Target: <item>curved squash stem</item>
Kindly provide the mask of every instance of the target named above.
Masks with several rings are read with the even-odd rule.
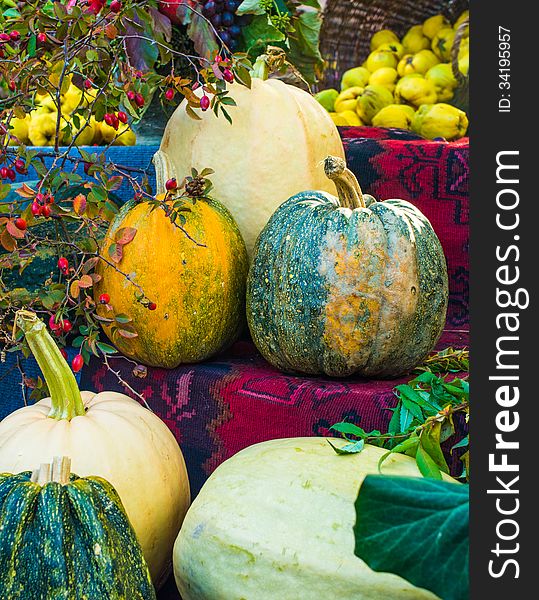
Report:
[[[73,373],[61,354],[57,345],[47,330],[45,324],[33,313],[29,311],[18,311],[16,318],[16,323],[24,333],[28,344],[42,372],[48,387],[51,399],[51,410],[48,416],[58,420],[70,420],[76,416],[81,416],[85,414],[85,410],[80,391]]]
[[[346,167],[346,163],[341,157],[328,156],[324,162],[324,170],[327,177],[334,182],[336,187],[339,201],[341,207],[350,208],[350,209],[365,208],[366,206],[361,189],[357,180],[353,173]]]

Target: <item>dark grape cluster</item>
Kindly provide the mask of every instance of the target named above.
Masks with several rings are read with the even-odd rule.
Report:
[[[246,24],[245,17],[236,15],[235,12],[243,0],[209,0],[203,4],[203,13],[211,22],[217,31],[223,42],[233,51],[239,48],[242,26]]]

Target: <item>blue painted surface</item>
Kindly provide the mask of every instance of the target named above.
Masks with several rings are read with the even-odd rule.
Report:
[[[144,170],[148,174],[149,178],[150,184],[154,190],[156,185],[155,174],[155,170],[152,163],[152,157],[158,149],[159,145],[138,145],[129,147],[119,146],[113,146],[109,148],[97,146],[87,147],[83,147],[83,150],[89,153],[95,153],[100,154],[104,152],[107,160],[116,164]],[[127,201],[133,197],[132,187],[128,182],[124,182],[121,188],[115,193],[123,203]],[[29,182],[37,179],[36,173],[31,170],[26,176],[17,175],[17,183],[25,181]],[[78,158],[80,157],[77,148],[72,148],[68,155]],[[48,168],[52,163],[52,158],[45,158],[45,164]],[[78,168],[77,172],[85,177],[82,163]],[[52,148],[31,148],[37,150],[52,151]],[[142,175],[136,177],[139,181],[142,177]],[[70,171],[69,166],[65,170]]]
[[[39,368],[33,358],[25,359],[18,353],[6,353],[5,362],[0,362],[0,420],[24,404],[21,383],[21,375],[17,365],[17,357],[19,358],[21,366],[27,377],[36,378],[40,373]],[[99,154],[105,151],[106,159],[119,165],[143,169],[149,176],[150,185],[155,189],[155,172],[152,162],[152,158],[159,145],[136,145],[138,146],[126,147],[84,147],[85,151]],[[131,184],[124,182],[121,188],[115,193],[122,204],[131,199],[133,195]],[[26,176],[17,175],[17,183],[33,181],[37,179],[35,172],[30,171]],[[80,157],[76,147],[69,152],[71,156]],[[68,354],[70,361],[77,351],[69,348]],[[45,158],[45,166],[50,166],[53,158]],[[81,165],[77,172],[84,176],[83,165]],[[27,388],[25,396],[29,396],[30,392]],[[79,382],[81,373],[76,375]],[[44,150],[43,147],[35,150]],[[44,149],[48,151],[53,149]]]
[[[33,357],[26,359],[19,353],[6,353],[5,362],[0,362],[0,420],[12,412],[24,406],[24,399],[22,391],[22,376],[18,366],[18,360],[22,370],[28,378],[36,378],[42,374],[37,364]],[[77,352],[75,348],[67,348],[68,360],[70,362]],[[25,385],[25,398],[29,398],[31,391]],[[74,375],[79,383],[82,371]]]

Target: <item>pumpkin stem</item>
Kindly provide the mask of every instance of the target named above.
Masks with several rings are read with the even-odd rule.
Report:
[[[15,325],[20,327],[24,333],[29,347],[42,372],[48,387],[51,399],[51,410],[48,416],[58,420],[66,419],[70,420],[76,416],[81,416],[85,414],[85,410],[80,391],[73,373],[61,354],[57,345],[47,330],[45,324],[33,312],[21,310],[17,313]]]
[[[361,189],[357,180],[353,173],[346,167],[346,163],[341,157],[328,156],[324,162],[324,168],[326,176],[333,181],[336,187],[340,206],[352,209],[365,208],[366,204]]]

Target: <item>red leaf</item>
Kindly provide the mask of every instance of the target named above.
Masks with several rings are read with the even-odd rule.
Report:
[[[11,252],[16,249],[16,241],[12,237],[7,230],[4,230],[0,236],[0,243],[6,251]]]
[[[115,237],[116,244],[121,245],[125,245],[131,242],[134,238],[137,232],[137,229],[129,227],[125,227],[118,230]]]
[[[13,238],[19,239],[23,239],[25,236],[25,232],[21,230],[16,227],[13,221],[7,221],[6,225],[6,229]]]
[[[87,288],[92,287],[93,283],[94,283],[91,276],[86,274],[84,275],[82,275],[82,276],[78,282],[78,284],[79,288],[83,288],[83,289]]]
[[[108,252],[109,256],[113,262],[118,263],[120,262],[123,256],[123,245],[114,243],[109,247]]]
[[[85,262],[82,267],[82,273],[86,274],[90,272],[96,266],[99,261],[99,257],[92,257]]]

